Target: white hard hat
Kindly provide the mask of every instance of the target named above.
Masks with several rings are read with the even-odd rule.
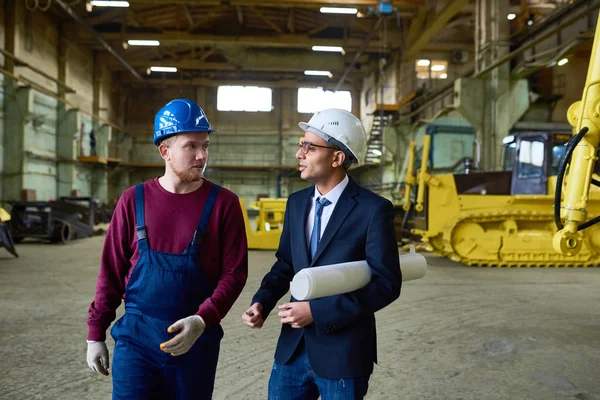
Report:
[[[317,135],[329,143],[334,139],[344,146],[349,151],[359,164],[362,163],[366,148],[367,136],[364,128],[360,120],[351,113],[347,111],[339,109],[327,109],[314,114],[308,123],[302,121],[298,125],[304,131],[309,131]]]

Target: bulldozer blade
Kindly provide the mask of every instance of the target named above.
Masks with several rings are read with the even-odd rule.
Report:
[[[13,239],[7,225],[1,222],[0,223],[0,247],[4,247],[12,254],[16,257],[19,257],[16,251]]]

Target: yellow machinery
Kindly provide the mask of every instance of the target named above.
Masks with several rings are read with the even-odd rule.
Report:
[[[568,133],[524,132],[505,138],[505,171],[461,174],[430,175],[427,170],[427,156],[429,152],[430,136],[424,137],[422,162],[416,180],[418,184],[411,232],[419,236],[430,245],[435,253],[471,266],[528,267],[551,266],[595,266],[600,264],[600,225],[588,229],[582,237],[581,251],[577,255],[569,256],[556,253],[552,247],[552,238],[557,230],[554,221],[553,203],[559,165],[567,149],[565,145],[572,136]],[[590,213],[600,215],[600,191],[592,191],[587,203]],[[410,209],[411,188],[407,186],[403,208]],[[415,177],[407,177],[406,182],[415,182]]]
[[[258,215],[256,219],[256,229],[252,229],[246,207],[243,199],[239,199],[243,212],[249,249],[276,250],[278,247],[283,225],[284,216],[287,198],[263,198],[255,202],[250,203],[251,208],[258,211]]]
[[[598,217],[585,222],[588,218],[588,214],[597,215],[596,205],[594,199],[594,191],[590,191],[590,183],[600,187],[600,182],[592,177],[598,157],[597,152],[600,136],[600,62],[598,50],[600,43],[600,15],[596,29],[588,71],[581,101],[575,102],[567,111],[568,122],[573,128],[574,135],[570,143],[569,149],[559,171],[559,183],[561,183],[566,169],[566,165],[570,162],[564,197],[561,194],[562,185],[559,184],[555,196],[556,224],[559,231],[554,235],[553,246],[557,253],[575,258],[579,257],[588,250],[590,237],[594,239],[594,244],[598,242],[596,222],[600,222]],[[558,212],[562,200],[563,204]]]
[[[16,257],[18,257],[11,234],[6,223],[11,219],[10,215],[4,208],[0,207],[0,247],[4,247],[12,254]]]

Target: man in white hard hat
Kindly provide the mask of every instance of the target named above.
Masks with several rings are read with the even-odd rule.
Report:
[[[372,271],[372,280],[367,286],[354,292],[297,302],[294,298],[278,307],[278,316],[282,326],[269,383],[269,399],[324,399],[362,399],[367,393],[369,378],[377,361],[376,350],[375,312],[387,306],[399,297],[402,282],[393,219],[392,203],[357,184],[345,174],[351,163],[361,163],[366,147],[366,133],[360,120],[346,110],[328,109],[313,115],[309,122],[298,124],[305,132],[296,155],[298,160],[301,177],[315,185],[291,195],[288,199],[283,230],[274,265],[264,278],[248,309],[242,316],[243,323],[253,328],[260,328],[277,303],[288,292],[293,275],[304,268],[361,260],[366,260]]]

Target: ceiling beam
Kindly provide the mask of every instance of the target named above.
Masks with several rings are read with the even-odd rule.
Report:
[[[199,57],[200,61],[204,61],[205,60],[217,50],[213,49],[210,49],[205,52]]]
[[[258,17],[264,22],[277,32],[281,34],[283,31],[282,29],[267,17],[260,11],[253,6],[248,6],[249,9]]]
[[[424,27],[425,19],[430,10],[430,9],[426,7],[418,8],[418,11],[415,17],[411,19],[410,26],[406,38],[405,43],[407,47],[413,45],[416,41],[419,35],[422,31]]]
[[[464,6],[468,4],[470,0],[451,0],[449,4],[438,14],[433,19],[429,25],[424,29],[420,35],[407,51],[404,56],[405,59],[410,59],[416,56],[430,41],[450,20],[460,12]]]
[[[188,7],[187,4],[183,4],[182,7],[185,15],[188,21],[190,28],[194,26],[195,24],[195,23]]]
[[[175,31],[165,31],[161,33],[139,33],[127,32],[124,39],[120,33],[102,33],[104,40],[117,41],[136,39],[141,40],[159,40],[162,46],[194,46],[207,45],[216,47],[223,46],[255,46],[277,48],[286,48],[309,49],[314,45],[342,46],[348,51],[359,48],[363,41],[357,38],[341,39],[312,38],[307,35],[299,34],[282,34],[266,36],[235,36],[195,34],[187,32]],[[71,33],[70,40],[91,42],[91,37],[82,29],[77,29]],[[380,52],[382,42],[374,40],[369,43],[365,51],[370,52]]]
[[[96,25],[112,21],[118,18],[122,18],[126,13],[128,9],[120,8],[113,8],[104,10],[101,14],[95,15],[85,18],[86,22],[87,22],[91,25]]]
[[[311,36],[328,28],[331,27],[331,24],[327,23],[323,24],[320,25],[307,32],[309,36]]]
[[[295,23],[294,8],[290,8],[288,16],[287,27],[290,32],[293,33],[295,32]]]
[[[345,61],[343,57],[337,56],[325,56],[321,54],[315,54],[311,52],[291,58],[281,58],[279,61],[275,60],[275,55],[264,52],[249,52],[242,54],[235,53],[240,58],[235,58],[228,60],[231,62],[206,62],[198,59],[158,60],[154,61],[148,60],[133,59],[127,61],[133,66],[137,68],[145,69],[151,66],[175,67],[179,70],[202,70],[225,71],[251,71],[303,73],[306,69],[319,70],[328,70],[335,74],[341,72],[345,69]],[[111,67],[116,69],[120,67],[116,62],[112,62]]]
[[[210,20],[216,16],[221,12],[221,8],[217,6],[217,7],[212,8],[209,12],[205,14],[200,18],[199,18],[193,22],[195,22],[195,24],[189,27],[188,32],[191,32],[200,27]]]
[[[244,20],[243,11],[241,6],[236,6],[236,10],[237,18],[239,25],[242,26],[244,25]]]
[[[229,5],[240,5],[249,6],[253,5],[267,7],[281,7],[285,8],[292,7],[315,8],[321,6],[367,7],[378,5],[378,0],[269,0],[265,1],[257,0],[230,0]],[[177,4],[184,4],[200,6],[205,6],[210,5],[217,6],[221,4],[221,0],[129,0],[129,3],[134,4],[172,5]],[[425,5],[425,0],[393,0],[392,5],[398,7],[419,7]]]
[[[148,84],[159,87],[162,86],[204,86],[208,87],[229,86],[242,85],[275,88],[288,88],[311,87],[317,88],[320,87],[326,90],[334,90],[335,84],[325,78],[321,81],[308,81],[285,79],[287,80],[272,80],[274,81],[260,80],[230,79],[193,78],[184,80],[174,79],[147,79]],[[355,90],[352,86],[348,84],[343,84],[338,90]],[[134,86],[139,86],[133,81],[128,81]]]

